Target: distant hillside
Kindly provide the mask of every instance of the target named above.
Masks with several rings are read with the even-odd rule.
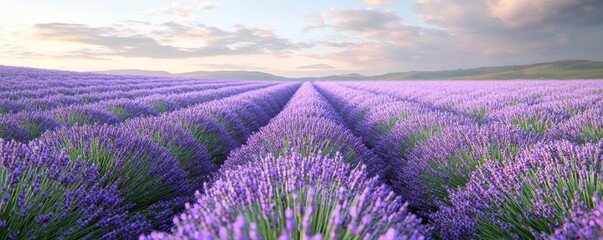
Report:
[[[582,60],[567,60],[565,61],[560,61],[549,63],[534,64],[521,67],[517,69],[492,73],[487,73],[476,75],[460,77],[459,79],[584,79],[603,78],[603,62]]]
[[[172,76],[172,74],[168,72],[164,71],[152,71],[148,70],[128,69],[119,69],[117,70],[116,70],[97,71],[97,73],[113,74],[128,75],[132,75],[151,76]]]
[[[329,79],[346,80],[438,80],[455,79],[478,80],[490,79],[495,80],[518,79],[588,79],[603,78],[603,62],[586,60],[565,60],[553,62],[525,65],[490,67],[485,67],[469,69],[448,70],[438,71],[416,71],[389,73],[381,75],[371,76],[355,75],[351,76],[347,75],[338,75],[318,78],[315,80],[325,80]]]
[[[287,78],[270,74],[268,73],[253,71],[196,71],[194,72],[182,73],[178,74],[174,74],[175,76],[188,77],[202,78],[211,79],[231,79],[254,80],[287,80]]]
[[[382,75],[368,76],[354,73],[350,74],[319,77],[295,78],[288,78],[262,72],[252,71],[199,71],[175,74],[163,71],[151,71],[130,69],[101,71],[101,73],[138,75],[169,76],[191,77],[211,79],[229,79],[252,80],[300,80],[315,81],[322,80],[326,81],[331,80],[442,80],[453,79],[476,80],[490,79],[494,80],[515,79],[593,79],[598,78],[603,79],[603,62],[599,61],[581,60],[565,60],[561,61],[523,65],[491,67],[484,67],[468,69],[447,70],[437,71],[417,71],[386,73]]]

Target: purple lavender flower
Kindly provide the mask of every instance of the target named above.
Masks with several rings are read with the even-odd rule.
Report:
[[[462,187],[470,180],[472,172],[481,165],[490,162],[505,162],[512,163],[516,154],[538,140],[537,136],[516,128],[498,124],[490,124],[481,126],[469,125],[458,125],[448,126],[439,130],[443,133],[436,135],[417,145],[402,159],[397,162],[402,167],[393,174],[399,174],[398,178],[394,176],[396,186],[407,199],[412,206],[428,211],[437,207],[439,201],[448,202],[448,190]],[[418,138],[429,136],[433,133],[413,132],[406,142],[410,144]],[[412,136],[412,134],[420,134],[420,136]]]
[[[63,128],[43,135],[40,139],[41,143],[53,148],[55,153],[64,152],[73,159],[81,158],[87,164],[97,167],[101,176],[101,186],[116,184],[123,195],[124,205],[128,207],[131,215],[138,213],[150,220],[153,227],[165,229],[171,218],[172,213],[169,209],[181,206],[187,200],[176,198],[190,193],[191,189],[187,182],[187,174],[180,166],[178,160],[165,151],[148,140],[137,137],[130,132],[119,128],[105,125],[101,126],[96,125],[67,128]],[[138,229],[136,231],[141,232],[148,229]],[[153,213],[147,209],[154,209]],[[168,200],[168,204],[162,203]]]
[[[578,210],[571,214],[571,218],[567,219],[562,226],[554,230],[554,234],[548,235],[543,233],[542,237],[554,240],[575,239],[598,239],[603,238],[603,205],[599,197],[595,195],[593,201],[596,205],[596,207],[590,211]]]
[[[356,164],[363,163],[367,165],[371,174],[385,177],[387,169],[383,162],[364,146],[358,137],[354,136],[345,126],[335,111],[314,88],[310,83],[306,83],[298,90],[283,110],[266,126],[262,128],[248,139],[246,145],[230,153],[228,159],[222,168],[227,169],[243,164],[254,159],[256,155],[262,156],[267,155],[279,155],[287,151],[294,151],[309,156],[320,153],[325,155],[332,156],[338,152],[342,154],[346,162]],[[311,110],[300,110],[302,106]]]
[[[257,159],[234,169],[227,170],[211,185],[206,187],[203,194],[198,194],[196,203],[187,206],[187,210],[174,220],[176,226],[171,233],[153,233],[140,239],[174,239],[193,238],[197,236],[212,236],[216,238],[234,239],[235,234],[243,233],[247,236],[258,234],[263,238],[275,239],[281,236],[295,238],[303,232],[304,236],[332,236],[339,238],[362,239],[366,237],[384,235],[392,228],[400,237],[419,238],[430,232],[420,224],[420,219],[407,212],[406,208],[386,185],[379,185],[377,178],[368,178],[364,166],[354,167],[343,162],[341,155],[331,158],[316,156],[303,156],[297,153],[289,153],[284,157],[269,156]],[[361,226],[354,231],[350,231],[350,226]],[[354,214],[349,214],[349,209],[356,209]],[[242,219],[236,216],[243,216],[246,221],[244,226]],[[341,220],[331,220],[336,216]],[[251,232],[251,222],[255,226]],[[223,232],[225,228],[233,231]],[[305,216],[308,220],[300,221]]]
[[[83,126],[83,125],[106,124],[114,124],[121,121],[111,113],[105,110],[99,108],[94,105],[85,105],[81,106],[71,106],[63,108],[57,108],[47,113],[58,121],[64,124],[71,126],[78,125]]]
[[[14,120],[7,118],[4,117],[0,118],[0,139],[13,140],[20,141],[18,142],[23,142],[28,141],[28,140],[33,138],[31,134],[31,133],[19,126],[18,125]]]
[[[26,145],[14,141],[8,142],[0,139],[0,174],[6,181],[1,181],[0,202],[0,235],[5,237],[10,236],[16,238],[82,238],[99,237],[111,233],[129,234],[119,231],[121,227],[139,224],[134,220],[125,223],[127,210],[121,206],[122,200],[114,184],[103,186],[99,185],[100,177],[97,167],[85,164],[81,159],[71,159],[67,156],[60,153],[55,155],[50,148],[37,142]]]
[[[152,141],[171,153],[171,155],[177,158],[182,169],[188,172],[188,178],[191,190],[190,195],[194,194],[194,190],[201,189],[203,183],[218,169],[212,161],[211,157],[206,147],[197,142],[191,134],[182,130],[182,129],[169,124],[165,124],[164,119],[150,118],[137,118],[122,124],[121,127],[126,131],[131,131],[142,137]]]
[[[441,236],[448,238],[465,238],[469,237],[490,238],[532,238],[541,234],[553,234],[555,229],[562,227],[564,221],[577,212],[588,212],[596,206],[591,197],[603,192],[601,171],[602,161],[598,153],[602,150],[593,144],[578,146],[566,141],[548,143],[539,143],[524,151],[512,162],[490,162],[475,170],[468,184],[463,188],[450,191],[450,205],[445,204],[441,205],[441,211],[432,215],[434,225],[439,229]]]
[[[573,142],[582,144],[583,143],[589,142],[593,143],[603,139],[603,106],[599,107],[595,107],[574,116],[570,118],[566,121],[556,126],[550,131],[552,136],[559,139],[566,139]]]

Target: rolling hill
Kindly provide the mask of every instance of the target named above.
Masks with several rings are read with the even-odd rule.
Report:
[[[522,79],[603,79],[603,62],[599,61],[583,60],[563,60],[561,61],[523,65],[488,67],[465,69],[434,71],[419,71],[399,72],[389,73],[381,75],[368,76],[354,73],[342,75],[335,75],[320,77],[288,78],[267,73],[255,71],[199,71],[174,74],[163,71],[153,71],[130,69],[100,71],[101,73],[139,75],[170,76],[191,77],[213,79],[267,80],[305,80],[309,81],[330,80],[446,80],[450,79],[459,80],[497,80]]]

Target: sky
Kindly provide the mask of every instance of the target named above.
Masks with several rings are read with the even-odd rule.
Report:
[[[344,0],[333,1],[317,0],[291,1],[262,0],[250,1],[237,0],[216,1],[194,0],[165,1],[153,0],[108,0],[102,1],[80,0],[0,0],[0,65],[20,66],[81,71],[93,71],[119,69],[161,70],[176,73],[205,70],[209,71],[232,70],[259,71],[290,77],[317,76],[352,73],[373,74],[414,70],[436,70],[522,64],[570,59],[603,60],[603,1],[599,0]]]

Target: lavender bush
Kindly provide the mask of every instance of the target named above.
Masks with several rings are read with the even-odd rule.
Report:
[[[207,185],[203,194],[197,193],[197,201],[193,204],[188,204],[184,213],[174,218],[175,226],[171,233],[157,232],[141,237],[141,239],[209,239],[213,238],[226,239],[285,239],[334,238],[357,239],[370,238],[388,234],[397,234],[398,238],[416,239],[428,236],[428,229],[420,225],[420,220],[407,212],[406,208],[387,186],[379,184],[376,178],[369,178],[363,166],[355,168],[345,163],[339,154],[334,158],[315,156],[305,156],[292,152],[283,157],[272,156],[261,158],[225,172],[211,186]]]
[[[581,146],[565,141],[549,143],[540,143],[525,151],[512,163],[492,162],[484,165],[475,171],[470,182],[462,189],[452,190],[450,194],[451,204],[442,206],[442,211],[433,215],[434,223],[440,230],[442,236],[449,238],[464,238],[472,236],[482,238],[533,238],[543,233],[552,234],[556,228],[561,227],[565,219],[572,217],[572,213],[588,211],[596,206],[593,199],[598,199],[603,192],[601,169],[603,165],[603,142],[598,145],[588,144]]]

